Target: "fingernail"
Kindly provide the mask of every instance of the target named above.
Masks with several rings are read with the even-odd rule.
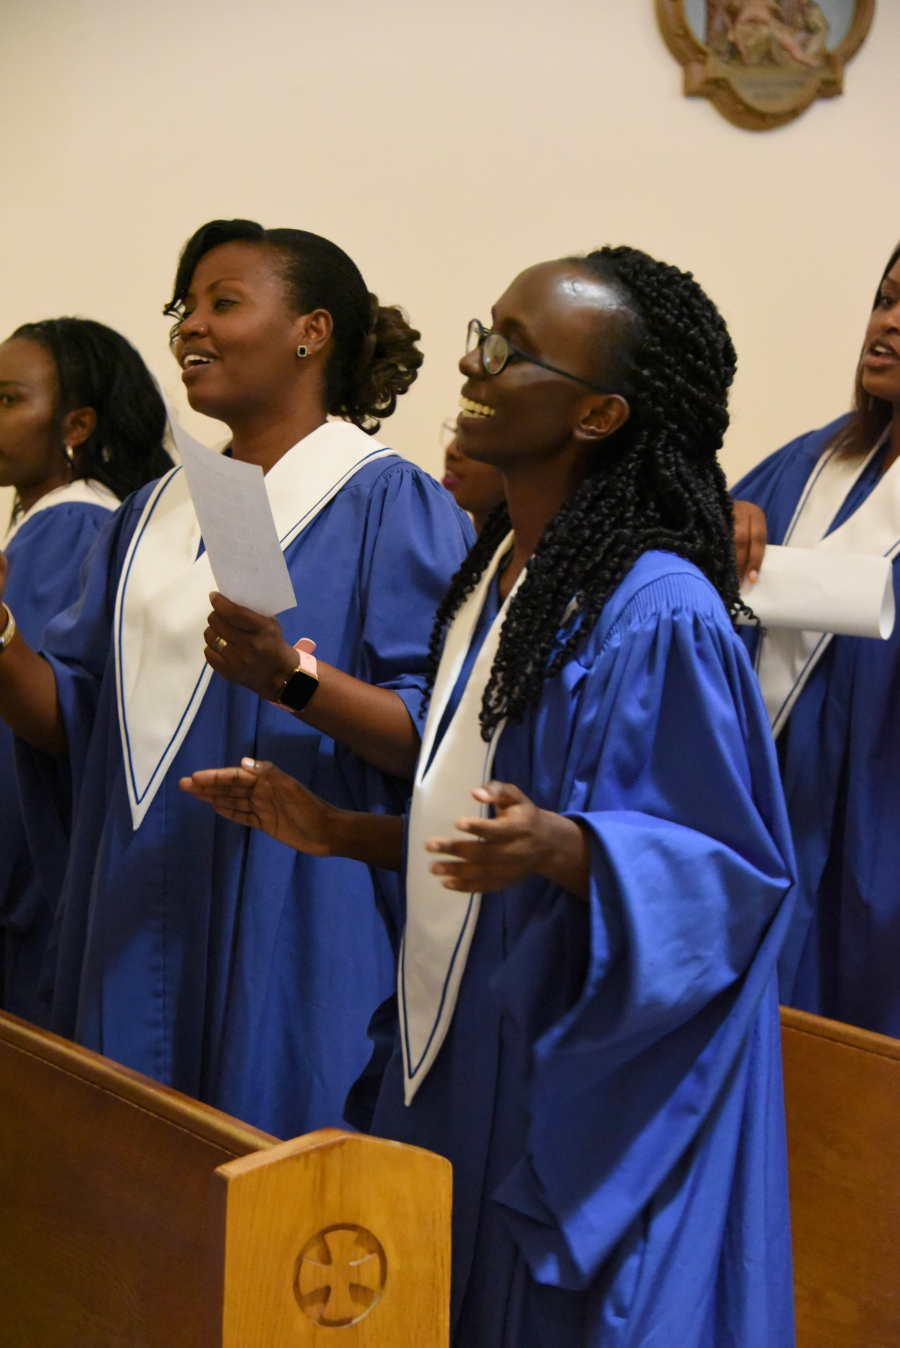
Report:
[[[758,578],[759,573],[755,570],[751,570],[748,574],[748,580],[751,584],[755,584]]]

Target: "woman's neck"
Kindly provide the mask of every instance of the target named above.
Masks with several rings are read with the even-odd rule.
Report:
[[[16,493],[22,514],[27,513],[41,498],[60,487],[68,484],[72,479],[71,469],[67,463],[56,473],[52,475],[39,484],[16,488]]]
[[[521,465],[504,472],[507,503],[514,534],[513,557],[499,579],[500,599],[506,598],[530,558],[534,553],[548,524],[585,478],[587,467],[586,457],[580,451],[570,457]]]
[[[318,407],[299,411],[294,410],[281,415],[252,418],[231,424],[232,438],[232,456],[240,461],[259,464],[266,473],[295,445],[326,422],[327,417],[323,408]]]

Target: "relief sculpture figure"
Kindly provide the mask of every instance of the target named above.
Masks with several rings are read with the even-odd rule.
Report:
[[[811,67],[821,66],[825,58],[829,22],[816,0],[727,0],[707,0],[706,45],[722,59],[752,67],[796,65]]]

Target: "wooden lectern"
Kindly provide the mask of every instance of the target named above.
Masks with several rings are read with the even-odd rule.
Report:
[[[447,1161],[423,1150],[330,1129],[279,1144],[278,1140],[11,1016],[0,1015],[0,1348],[348,1348],[448,1348],[449,1314],[451,1168]]]
[[[798,1348],[898,1348],[900,1344],[900,1041],[783,1007],[782,1032],[788,1136]]]

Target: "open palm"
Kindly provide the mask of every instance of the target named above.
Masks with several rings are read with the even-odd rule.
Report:
[[[179,781],[181,789],[208,803],[223,817],[262,831],[299,851],[318,856],[329,855],[326,839],[326,822],[331,807],[291,777],[270,763],[245,758],[240,767],[201,770]]]

